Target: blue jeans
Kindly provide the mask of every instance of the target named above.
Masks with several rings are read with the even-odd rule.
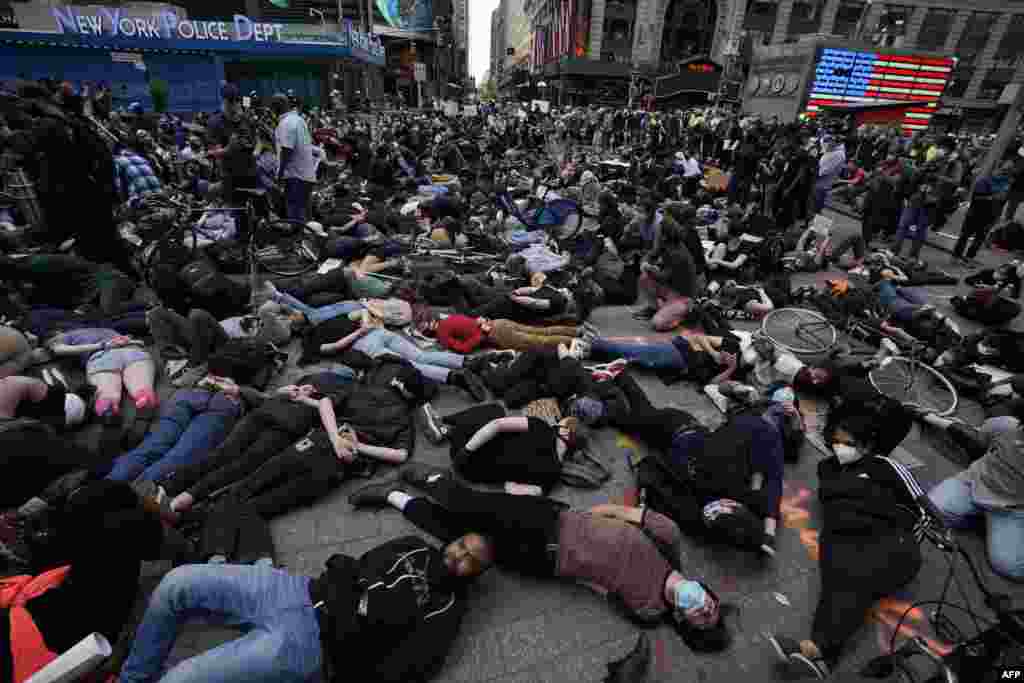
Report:
[[[332,319],[365,308],[363,303],[356,301],[341,302],[322,307],[311,307],[290,294],[282,292],[271,297],[274,302],[303,314],[311,325],[315,326]]]
[[[159,679],[161,683],[301,683],[319,680],[322,666],[322,651],[318,621],[309,596],[309,579],[266,566],[222,565],[187,565],[174,569],[164,577],[152,595],[129,655],[120,675],[119,683],[150,683]],[[179,663],[162,675],[164,664],[184,623],[191,619],[200,619],[207,623],[237,628],[244,633],[240,637]]]
[[[652,370],[685,370],[687,366],[686,360],[674,344],[670,342],[652,343],[618,342],[600,338],[594,340],[591,346],[591,354],[596,358],[623,358],[644,368]]]
[[[295,178],[284,178],[285,191],[286,217],[290,220],[304,222],[308,221],[308,208],[314,184]]]
[[[241,412],[241,405],[221,394],[200,390],[183,390],[175,393],[170,402],[164,406],[155,430],[151,431],[138,447],[116,459],[107,478],[116,481],[155,481],[178,468],[203,460],[224,440],[233,427]]]
[[[987,529],[987,547],[989,559],[994,571],[1010,580],[1024,581],[1024,510],[999,509],[980,506],[974,499],[970,483],[959,476],[954,476],[938,484],[929,494],[929,498],[944,516],[950,528],[962,529],[967,528],[984,516]]]
[[[365,335],[353,344],[353,348],[373,358],[388,353],[395,354],[407,360],[427,378],[442,383],[447,382],[449,371],[463,368],[464,356],[448,352],[430,352],[421,350],[416,344],[396,333],[383,329],[377,329]]]

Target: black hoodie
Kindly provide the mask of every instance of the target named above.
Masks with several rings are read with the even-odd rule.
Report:
[[[417,536],[407,536],[386,543],[367,552],[357,560],[345,555],[335,555],[328,559],[326,571],[313,581],[310,591],[315,605],[320,604],[322,638],[330,675],[326,681],[374,681],[378,683],[415,683],[429,680],[439,672],[458,633],[466,609],[463,585],[447,571],[442,553]]]

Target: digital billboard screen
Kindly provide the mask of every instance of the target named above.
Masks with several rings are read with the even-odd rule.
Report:
[[[909,105],[905,112],[902,124],[905,131],[926,130],[933,114],[937,111],[939,101],[951,77],[955,64],[953,58],[904,55],[831,48],[824,48],[816,65],[806,113],[813,118],[825,105],[845,105],[850,106],[880,103],[905,102]]]

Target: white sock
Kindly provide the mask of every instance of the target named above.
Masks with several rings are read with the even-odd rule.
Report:
[[[387,502],[400,511],[403,511],[406,506],[413,498],[413,497],[406,493],[401,491],[393,491],[387,495]]]

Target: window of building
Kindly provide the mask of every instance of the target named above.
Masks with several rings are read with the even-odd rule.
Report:
[[[1012,81],[1015,69],[1005,69],[995,68],[989,70],[982,82],[978,94],[978,99],[987,100],[996,100],[1000,98],[1005,87]]]
[[[825,0],[794,0],[788,28],[787,37],[816,33],[820,29]]]
[[[902,47],[911,10],[906,7],[891,5],[886,5],[881,13],[877,24],[874,29],[873,42],[880,47]]]
[[[945,92],[945,97],[956,98],[962,98],[964,95],[974,75],[974,69],[961,66],[955,70]]]
[[[929,9],[925,16],[917,40],[917,48],[925,50],[942,50],[950,34],[956,14],[954,10],[942,9]]]
[[[778,11],[778,0],[750,0],[744,20],[743,28],[750,33],[756,33],[765,36],[765,43],[769,42],[774,30]]]
[[[1011,19],[1006,32],[996,51],[994,57],[999,67],[1004,68],[1015,66],[1020,57],[1024,54],[1024,14],[1015,14]]]
[[[834,34],[847,37],[853,37],[868,6],[866,2],[862,0],[842,0],[837,10],[834,26],[832,32]]]
[[[962,64],[973,64],[977,59],[988,42],[998,15],[994,13],[975,12],[970,15],[965,26],[964,31],[957,46],[956,53]]]

